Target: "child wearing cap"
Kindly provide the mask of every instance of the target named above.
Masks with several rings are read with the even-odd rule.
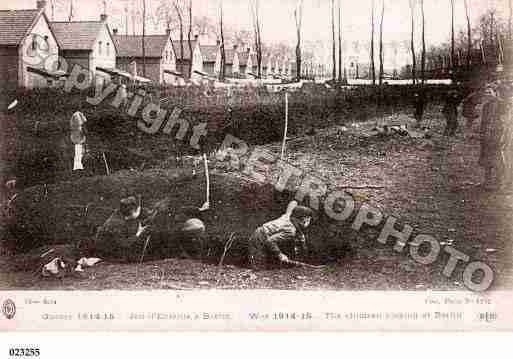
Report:
[[[277,219],[266,223],[256,229],[254,233],[250,239],[248,252],[249,256],[249,264],[254,269],[265,269],[269,263],[285,263],[289,262],[289,257],[283,252],[287,252],[296,257],[305,255],[307,250],[306,239],[304,232],[310,224],[313,214],[312,210],[306,207],[300,206],[295,200],[289,203],[286,213]]]
[[[138,261],[142,258],[164,258],[173,254],[171,250],[173,241],[179,241],[178,246],[186,255],[190,252],[189,243],[194,247],[202,244],[202,240],[205,233],[205,226],[203,222],[196,218],[199,214],[199,209],[186,207],[182,208],[179,215],[175,215],[173,219],[169,217],[169,210],[167,201],[159,202],[151,213],[143,212],[140,204],[135,197],[128,197],[120,201],[119,209],[114,212],[98,230],[94,246],[94,255],[104,259],[125,262],[131,262]],[[160,220],[168,222],[163,234],[156,232],[154,222]],[[148,237],[152,234],[152,239]]]
[[[98,230],[96,237],[94,248],[97,256],[107,259],[114,259],[122,261],[135,261],[141,253],[144,243],[140,238],[146,238],[148,234],[148,227],[143,227],[139,219],[141,212],[141,207],[138,203],[135,197],[129,197],[121,200],[119,207]]]

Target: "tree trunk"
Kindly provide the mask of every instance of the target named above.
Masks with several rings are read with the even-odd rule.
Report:
[[[68,18],[68,22],[71,22],[73,18],[74,14],[73,13],[73,0],[70,0],[70,5]]]
[[[414,31],[415,26],[414,17],[414,8],[415,10],[414,4],[415,6],[414,0],[410,0],[411,24],[411,31],[410,48],[412,56],[412,67],[411,71],[412,79],[413,84],[416,84],[417,79],[416,78],[416,56],[415,52]]]
[[[188,15],[189,19],[188,34],[188,45],[190,56],[189,78],[191,78],[193,73],[193,62],[194,58],[193,55],[193,51],[191,39],[192,33],[192,0],[189,0],[188,5]]]
[[[426,74],[425,76],[426,64],[426,52],[425,31],[425,17],[424,4],[424,0],[420,0],[421,2],[421,6],[422,28],[422,44],[421,65],[421,76],[422,86],[424,86],[425,82]]]
[[[380,37],[379,52],[380,60],[379,81],[379,85],[381,86],[383,81],[384,71],[384,66],[383,45],[383,24],[384,20],[385,2],[386,1],[382,0],[382,5],[380,23]]]
[[[220,25],[221,47],[221,60],[219,78],[220,81],[224,81],[226,72],[225,71],[226,61],[225,44],[224,39],[223,18],[223,5],[221,1],[220,6]]]
[[[375,0],[372,0],[371,21],[371,41],[370,58],[371,56],[370,63],[371,61],[370,68],[371,76],[372,80],[372,84],[375,85],[376,83],[375,69],[374,48],[374,44],[375,24],[374,18],[375,4]]]
[[[146,20],[146,0],[143,0],[143,4],[142,25],[142,57],[143,77],[146,77],[146,53],[145,44],[146,28],[145,24]]]
[[[125,7],[125,35],[128,35],[129,27],[128,23],[129,21],[128,11],[128,7]]]
[[[296,23],[297,40],[296,49],[296,56],[297,72],[296,81],[299,82],[301,81],[302,64],[301,49],[301,38],[302,20],[302,16],[303,0],[299,0],[298,6],[294,12]]]
[[[135,10],[132,6],[131,14],[132,22],[132,35],[135,36],[136,21],[136,17]]]
[[[455,65],[455,34],[454,23],[455,15],[454,0],[451,0],[451,67],[452,75],[454,75]]]
[[[468,0],[464,0],[465,11],[466,15],[467,27],[467,54],[466,61],[467,69],[469,72],[471,68],[472,48],[472,32],[471,28],[470,11],[468,3]]]
[[[339,66],[338,73],[338,79],[339,83],[341,83],[343,78],[342,73],[342,38],[341,31],[342,33],[341,26],[341,5],[340,0],[338,0],[338,44],[339,48],[338,55],[339,56],[338,61],[338,68]]]
[[[509,3],[509,14],[508,23],[509,39],[512,40],[513,40],[513,4],[512,0],[509,0],[508,5]]]
[[[252,17],[255,43],[255,48],[257,60],[257,78],[261,79],[262,75],[262,53],[261,34],[260,25],[259,4],[259,0],[254,0],[252,4],[250,4],[251,8]]]
[[[333,65],[332,72],[332,77],[333,81],[335,81],[337,76],[336,55],[336,50],[335,29],[335,14],[334,1],[336,0],[332,0],[331,4],[332,6],[332,12],[331,16],[332,24],[332,61]]]
[[[177,14],[177,16],[179,23],[179,28],[180,36],[179,34],[180,48],[180,58],[179,56],[180,62],[180,71],[184,76],[184,31],[183,20],[182,11],[179,6],[177,0],[175,0],[174,3],[175,10]],[[191,66],[192,64],[192,55],[191,57]]]

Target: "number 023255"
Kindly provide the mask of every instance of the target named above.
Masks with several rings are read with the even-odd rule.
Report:
[[[38,348],[10,348],[9,351],[9,357],[11,358],[32,357],[39,357],[40,355],[40,349]]]

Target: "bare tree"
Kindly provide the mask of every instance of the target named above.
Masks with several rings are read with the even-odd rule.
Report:
[[[421,73],[422,85],[426,84],[425,83],[426,57],[426,52],[425,31],[425,17],[424,0],[420,0],[421,9],[422,29],[422,43],[421,64]]]
[[[188,8],[188,22],[189,20],[188,27],[188,43],[190,58],[189,77],[192,77],[193,65],[193,53],[192,44],[191,40],[193,23],[192,10],[192,0],[189,0],[188,3],[187,10]]]
[[[467,68],[469,71],[471,66],[472,46],[472,33],[470,15],[470,10],[468,2],[468,0],[464,0],[465,11],[466,15],[467,29],[467,55],[466,60]]]
[[[173,6],[175,10],[178,21],[179,28],[179,32],[180,52],[179,57],[181,66],[180,70],[183,74],[184,67],[183,69],[184,59],[184,19],[183,10],[179,0],[173,0]]]
[[[146,24],[145,26],[146,20],[146,0],[142,0],[143,7],[142,12],[143,10],[142,17],[142,68],[143,66],[142,72],[144,77],[146,77],[146,50],[145,46],[146,28]]]
[[[375,0],[372,0],[371,7],[372,5],[371,16],[371,32],[370,53],[370,70],[372,78],[372,84],[375,85],[376,83],[375,69],[374,48],[375,26]]]
[[[415,84],[417,80],[416,77],[416,62],[415,43],[414,38],[415,20],[414,22],[415,14],[415,0],[409,0],[410,9],[411,21],[411,25],[410,50],[412,57],[412,64],[411,73],[413,84]]]
[[[336,55],[335,24],[335,6],[334,1],[336,0],[332,0],[331,3],[331,13],[332,33],[332,60],[333,64],[332,71],[332,78],[334,82],[336,79],[337,74],[336,59]]]
[[[55,0],[50,0],[51,16],[51,20],[54,21],[55,21]]]
[[[193,27],[195,32],[201,34],[217,34],[218,32],[217,26],[217,21],[207,16],[195,16],[193,22]]]
[[[299,0],[299,1],[294,11],[296,30],[297,39],[296,50],[295,52],[296,54],[297,78],[295,79],[299,82],[301,79],[301,69],[302,71],[301,62],[302,58],[301,57],[301,34],[302,26],[303,4],[303,0]]]
[[[225,42],[223,25],[223,4],[222,0],[220,2],[220,19],[219,23],[220,29],[220,35],[221,41],[220,46],[221,58],[220,69],[219,78],[220,82],[225,80],[226,70],[226,61]]]
[[[125,25],[125,35],[128,35],[129,27],[128,23],[129,21],[128,10],[128,6],[125,5],[124,9]]]
[[[338,80],[341,84],[343,78],[342,69],[342,34],[341,23],[341,2],[342,1],[338,0],[338,44],[339,48],[338,55],[338,68],[339,66],[338,75]]]
[[[136,21],[137,12],[136,12],[134,3],[132,3],[131,15],[132,23],[132,34],[135,35]]]
[[[495,16],[495,9],[491,9],[489,13],[490,15],[490,44],[492,44],[493,46],[494,40],[494,34]],[[453,1],[455,0],[451,0]]]
[[[70,5],[69,9],[68,22],[71,22],[74,16],[74,13],[73,0],[70,0]]]
[[[513,4],[512,0],[509,0],[508,5],[509,3],[509,9],[508,28],[508,36],[511,41],[513,38]]]
[[[255,46],[256,55],[257,59],[257,77],[260,78],[262,77],[262,49],[261,32],[260,11],[259,13],[260,4],[259,0],[253,0],[251,4],[250,4],[253,23],[253,34]]]
[[[455,63],[455,30],[454,26],[455,14],[455,2],[454,0],[450,0],[451,6],[451,71],[452,69],[454,75]]]
[[[380,35],[379,52],[380,60],[379,81],[379,85],[381,86],[383,81],[384,71],[384,64],[383,43],[383,26],[384,20],[385,4],[385,0],[382,0],[382,4],[380,20]]]

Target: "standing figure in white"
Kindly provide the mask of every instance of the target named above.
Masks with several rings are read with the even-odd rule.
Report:
[[[73,171],[80,170],[84,170],[82,160],[85,153],[86,133],[85,123],[88,121],[82,112],[76,111],[72,116],[70,122],[70,134],[71,140],[74,145],[74,156]]]

